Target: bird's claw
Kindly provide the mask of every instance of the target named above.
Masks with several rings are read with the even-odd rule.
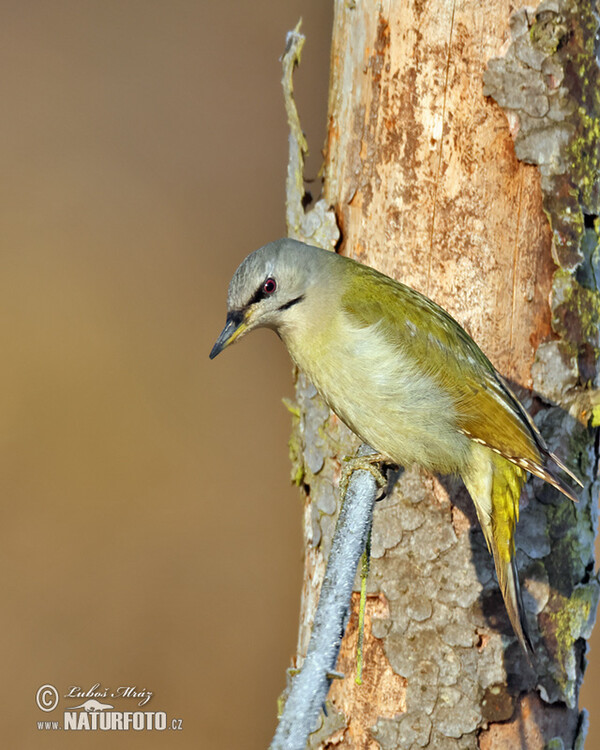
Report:
[[[380,489],[386,488],[388,483],[384,467],[390,464],[389,458],[383,454],[379,453],[373,453],[362,456],[344,457],[343,461],[339,485],[341,497],[345,496],[351,476],[356,470],[364,470],[369,472],[375,479]]]

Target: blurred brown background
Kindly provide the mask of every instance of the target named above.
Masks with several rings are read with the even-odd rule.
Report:
[[[302,14],[308,41],[296,80],[297,98],[312,152],[307,173],[317,175],[325,129],[331,7],[322,0],[247,3],[140,0],[40,1],[4,2],[0,8],[1,128],[0,269],[2,367],[0,371],[2,516],[0,646],[3,669],[1,746],[15,748],[111,747],[266,748],[275,724],[275,706],[295,644],[301,573],[301,503],[289,483],[288,416],[280,398],[292,393],[288,357],[273,335],[263,331],[210,364],[207,354],[224,321],[226,286],[233,269],[247,252],[284,233],[284,184],[287,154],[287,134],[279,80],[285,34]],[[35,691],[46,682],[59,688],[135,686],[155,693],[145,708],[183,719],[182,732],[38,732],[37,720],[61,718],[62,710],[44,714],[35,706]],[[593,713],[588,748],[600,747],[600,732]],[[583,705],[595,705],[591,663]],[[119,699],[114,708],[135,710],[136,702]],[[78,702],[63,699],[58,709]]]

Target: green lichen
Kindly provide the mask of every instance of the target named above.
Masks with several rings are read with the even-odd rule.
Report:
[[[600,404],[596,404],[592,406],[591,421],[591,427],[600,427]]]
[[[582,105],[577,111],[578,127],[576,134],[569,144],[567,151],[571,175],[575,181],[580,192],[580,199],[587,213],[594,214],[598,212],[598,182],[600,171],[600,121],[596,115],[590,115]],[[591,83],[586,81],[581,83],[585,86],[600,86],[600,80],[596,80]]]
[[[568,35],[553,56],[563,72],[563,85],[568,92],[573,105],[566,121],[571,127],[571,135],[565,150],[566,174],[556,176],[554,189],[546,196],[545,205],[551,204],[550,218],[555,237],[559,260],[572,257],[573,251],[578,255],[584,234],[584,214],[597,215],[600,210],[600,71],[595,56],[595,41],[598,30],[598,20],[590,3],[562,2],[561,13],[554,22],[555,26],[567,25]],[[577,206],[573,206],[572,193],[576,193]]]
[[[550,631],[554,634],[553,642],[554,650],[554,663],[557,668],[554,672],[553,677],[563,693],[567,696],[572,696],[574,688],[573,683],[575,677],[574,644],[580,638],[589,636],[590,622],[596,610],[598,597],[598,584],[590,586],[585,585],[576,587],[569,597],[554,592],[548,607],[545,612],[545,618],[551,625]]]
[[[581,202],[586,213],[598,214],[600,207],[600,69],[597,63],[595,47],[599,24],[592,3],[568,3],[569,12],[567,17],[571,32],[571,38],[557,54],[565,69],[565,83],[579,100],[579,105],[571,117],[576,126],[575,135],[569,144],[567,151],[570,162],[571,177],[579,189]]]
[[[553,283],[552,325],[555,332],[564,339],[574,339],[578,345],[587,341],[596,342],[598,337],[598,326],[600,319],[600,296],[593,290],[588,289],[578,283],[571,273],[559,269],[555,272]],[[572,320],[575,316],[578,320],[577,324]]]
[[[575,0],[543,0],[534,15],[524,9],[515,13],[511,20],[513,42],[505,57],[491,60],[484,76],[484,93],[492,96],[504,109],[518,115],[519,127],[515,140],[515,151],[519,159],[539,166],[542,178],[543,202],[553,233],[554,255],[558,265],[574,272],[582,262],[581,244],[585,229],[585,217],[600,214],[600,71],[595,56],[596,37],[599,23],[592,4]]]
[[[512,42],[505,56],[491,61],[484,77],[484,93],[491,95],[505,110],[518,117],[519,127],[514,143],[517,158],[540,167],[543,206],[552,232],[552,251],[556,265],[551,296],[552,350],[564,358],[541,358],[541,372],[551,380],[553,400],[561,406],[545,411],[545,418],[555,428],[551,434],[562,433],[568,463],[584,476],[591,476],[597,457],[592,432],[575,421],[600,427],[600,395],[597,389],[600,354],[600,108],[600,70],[595,56],[599,26],[598,3],[581,0],[542,0],[535,13],[522,9],[511,17]],[[561,502],[541,489],[546,512],[546,532],[552,551],[543,560],[551,595],[538,620],[550,655],[548,683],[543,685],[548,701],[564,700],[571,706],[576,705],[579,665],[575,641],[589,636],[597,604],[598,580],[590,571],[593,561],[594,512],[590,503],[595,492],[582,491],[582,502],[576,506]],[[537,99],[525,100],[522,92],[535,92]],[[544,380],[540,380],[540,392],[544,392]]]
[[[576,357],[579,369],[580,385],[586,387],[593,386],[597,375],[597,363],[600,356],[600,338],[599,334],[600,316],[600,294],[596,291],[580,284],[576,276],[566,270],[558,269],[555,273],[553,281],[553,292],[551,305],[552,315],[552,328],[562,341],[566,353]]]
[[[555,53],[563,43],[568,32],[566,25],[562,19],[552,10],[541,10],[536,15],[529,34],[532,45],[547,55]]]
[[[289,456],[291,464],[291,483],[299,487],[302,486],[305,475],[305,469],[303,459],[303,448],[300,427],[301,412],[298,404],[286,398],[282,398],[282,402],[292,417],[292,427],[288,444]]]
[[[303,485],[305,477],[304,467],[299,462],[294,466],[294,462],[291,445],[290,446],[290,456],[292,463],[291,481],[295,486],[300,487]]]

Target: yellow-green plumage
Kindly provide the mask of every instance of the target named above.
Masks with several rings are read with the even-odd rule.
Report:
[[[434,472],[460,474],[474,502],[484,534],[495,561],[498,578],[514,630],[526,651],[530,646],[522,610],[514,558],[514,531],[518,516],[519,496],[529,470],[575,499],[551,467],[567,470],[547,449],[535,425],[492,364],[459,324],[437,305],[414,290],[348,258],[291,240],[279,240],[253,253],[240,265],[229,286],[228,321],[210,356],[214,356],[237,337],[260,325],[275,329],[286,345],[294,362],[308,375],[331,408],[362,440],[400,466],[418,464]]]
[[[519,501],[521,490],[527,478],[525,471],[502,456],[481,445],[479,449],[475,449],[468,470],[461,475],[472,498],[490,551],[493,555],[499,584],[514,631],[526,652],[532,651],[522,606],[519,583],[515,560],[514,532],[519,515]]]

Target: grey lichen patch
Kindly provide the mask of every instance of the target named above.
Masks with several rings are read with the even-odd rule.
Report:
[[[298,428],[300,432],[306,471],[314,475],[321,471],[324,461],[323,452],[327,445],[327,441],[324,434],[324,426],[329,418],[330,412],[329,408],[320,397],[314,385],[300,371],[297,378],[296,397],[299,408],[299,419]]]
[[[319,726],[309,736],[305,750],[321,750],[325,741],[332,742],[339,732],[341,736],[346,726],[346,720],[343,714],[337,710],[331,702],[327,700],[326,705],[326,712],[322,712],[319,719]]]
[[[560,337],[565,356],[570,355],[576,357],[582,385],[595,385],[600,338],[599,328],[600,318],[600,296],[597,291],[581,285],[573,274],[559,268],[555,274],[553,282],[553,292],[551,304],[553,329]]]
[[[397,720],[380,719],[372,731],[373,736],[383,750],[394,750],[398,748],[414,748],[433,747],[430,743],[432,724],[430,718],[425,714],[420,713],[414,714],[410,713],[404,715]]]
[[[548,534],[548,527],[545,510],[537,502],[533,502],[520,512],[520,522],[517,528],[516,541],[518,549],[530,559],[541,559],[546,557],[551,551],[551,546]]]
[[[423,489],[414,494],[406,494],[410,477],[407,477],[395,490],[392,496],[383,501],[376,511],[374,517],[374,522],[378,532],[373,536],[371,554],[373,559],[381,558],[387,550],[391,550],[402,542],[404,529],[409,532],[417,529],[425,523],[426,514],[419,507],[419,503],[424,495]]]
[[[481,722],[482,716],[479,707],[474,704],[470,695],[463,694],[462,690],[450,687],[440,689],[438,712],[436,725],[441,733],[448,737],[457,738],[474,732]]]
[[[534,389],[543,394],[545,398],[556,403],[562,400],[566,394],[578,384],[578,371],[576,357],[568,351],[565,345],[558,341],[550,341],[540,344],[537,350],[535,361],[532,366],[531,370]]]
[[[372,537],[371,555],[372,559],[382,558],[386,551],[392,549],[401,543],[402,539],[402,528],[397,521],[401,512],[400,503],[390,503],[386,500],[382,505],[382,507],[376,508],[374,515],[374,522],[377,526],[377,533]]]
[[[526,578],[522,587],[522,593],[526,608],[529,613],[536,615],[543,611],[548,603],[550,596],[550,586],[547,572],[543,562],[539,561],[529,563],[527,567],[523,565],[519,566],[521,570],[525,571]],[[518,558],[520,562],[522,558],[519,554]]]
[[[548,606],[541,617],[550,621],[551,627],[546,628],[555,634],[551,642],[547,644],[552,656],[547,675],[540,686],[540,692],[544,700],[551,702],[564,701],[568,707],[574,708],[577,704],[577,695],[579,682],[577,650],[573,647],[578,640],[589,638],[594,623],[600,590],[597,579],[592,579],[588,584],[579,584],[568,598],[557,592],[553,595]]]
[[[300,62],[302,49],[306,39],[300,32],[301,21],[294,30],[288,33],[286,41],[286,49],[282,59],[283,73],[282,83],[284,91],[284,97],[289,129],[289,153],[286,188],[286,217],[289,236],[327,249],[333,249],[339,237],[339,232],[334,212],[323,200],[319,200],[311,210],[305,212],[304,203],[304,162],[308,147],[301,125],[293,94],[293,71]]]
[[[298,372],[296,382],[296,403],[293,407],[287,406],[293,417],[293,427],[290,442],[290,454],[293,459],[292,477],[297,484],[303,485],[308,494],[310,529],[305,535],[307,543],[316,548],[326,557],[329,550],[338,510],[340,465],[337,461],[323,457],[338,453],[343,445],[348,455],[353,455],[358,446],[359,440],[329,409],[310,380],[303,373]]]
[[[474,631],[470,623],[466,623],[462,621],[456,622],[450,621],[443,630],[442,636],[445,643],[450,646],[459,646],[465,648],[469,648],[475,645],[477,641],[477,635]]]
[[[307,243],[333,250],[339,238],[339,231],[334,212],[328,205],[325,200],[319,199],[310,210],[304,212],[299,216],[299,220],[294,232],[289,234]]]
[[[598,387],[598,361],[600,354],[599,236],[600,190],[600,69],[596,60],[599,20],[594,4],[575,0],[544,0],[534,12],[524,9],[514,14],[511,23],[512,42],[505,56],[491,61],[484,77],[484,92],[494,98],[519,125],[514,137],[517,158],[539,166],[544,207],[553,232],[553,256],[557,264],[551,296],[552,326],[555,338],[540,345],[532,368],[533,386],[549,405],[538,412],[535,420],[550,445],[582,478],[590,474],[598,459],[592,433],[585,426],[600,424],[600,400],[594,389]],[[534,481],[536,499],[523,511],[517,534],[520,562],[530,580],[525,585],[525,599],[538,616],[542,697],[574,706],[581,676],[578,640],[587,637],[595,617],[598,595],[598,580],[593,574],[593,544],[597,526],[595,486],[584,488],[577,506],[568,503],[551,488]]]
[[[315,498],[315,507],[323,514],[330,516],[334,514],[337,508],[337,504],[336,495],[333,487],[330,483],[326,483],[317,494]]]
[[[504,57],[491,60],[484,76],[484,93],[492,97],[510,114],[517,117],[519,125],[515,138],[515,152],[519,159],[539,166],[544,194],[544,206],[552,226],[555,258],[560,266],[570,271],[576,270],[584,258],[581,246],[585,227],[584,215],[597,215],[600,210],[600,72],[595,57],[595,46],[598,29],[598,19],[591,4],[574,0],[544,0],[533,13],[527,9],[518,10],[511,19],[512,44]]]
[[[540,644],[547,656],[539,657],[545,674],[540,683],[543,697],[553,702],[561,701],[572,707],[576,705],[577,690],[581,679],[578,640],[588,638],[596,615],[599,586],[597,578],[593,573],[594,561],[594,540],[597,529],[597,506],[588,498],[597,498],[597,489],[593,486],[583,493],[582,503],[567,503],[553,490],[546,487],[540,488],[539,497],[546,512],[545,522],[541,528],[545,530],[550,546],[550,553],[536,562],[536,566],[543,565],[543,579],[539,568],[528,571],[532,578],[531,594],[537,593],[537,620],[542,637]],[[577,445],[585,431],[562,409],[554,408],[539,413],[537,421],[543,433],[568,435],[570,442]],[[585,457],[594,451],[593,445],[588,445],[586,449],[578,450],[580,457]]]
[[[374,561],[368,587],[385,594],[391,613],[381,634],[386,655],[395,672],[406,679],[406,711],[396,722],[379,720],[373,735],[382,746],[415,749],[421,747],[477,747],[476,731],[487,720],[481,707],[483,695],[493,687],[504,717],[519,691],[534,688],[535,678],[532,673],[524,674],[515,688],[507,688],[507,671],[518,673],[523,657],[518,648],[506,651],[506,643],[515,641],[508,624],[489,622],[485,602],[490,597],[500,597],[491,559],[479,528],[456,536],[449,521],[452,512],[450,503],[439,502],[435,493],[421,489],[429,484],[423,471],[413,467],[404,473],[389,502],[388,513],[394,513],[395,520],[402,519],[402,543],[394,546],[381,545],[380,557]],[[378,520],[384,508],[375,514],[374,522],[377,536]],[[476,648],[483,635],[485,647],[480,653]],[[464,559],[472,558],[472,566],[465,566]],[[531,547],[539,548],[533,540]]]

